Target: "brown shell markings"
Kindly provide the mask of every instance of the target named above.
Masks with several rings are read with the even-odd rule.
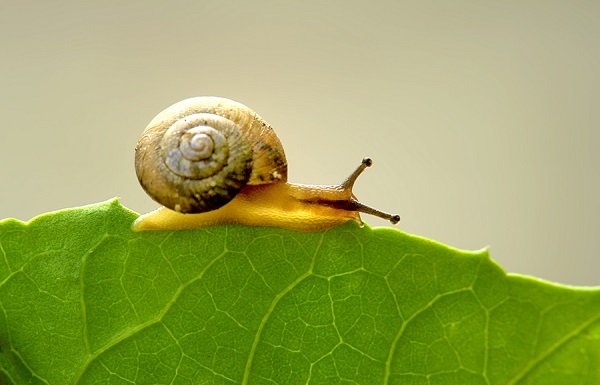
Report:
[[[228,99],[215,97],[196,97],[181,101],[165,109],[150,122],[137,144],[135,159],[136,172],[143,188],[156,201],[173,210],[184,213],[199,213],[214,210],[226,204],[247,184],[256,185],[287,181],[287,163],[282,145],[272,128],[252,110],[240,103]]]

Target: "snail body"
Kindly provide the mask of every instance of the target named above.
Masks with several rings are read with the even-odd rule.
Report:
[[[134,230],[187,229],[214,225],[235,224],[280,227],[302,231],[321,231],[352,220],[362,225],[359,212],[370,213],[397,223],[400,216],[388,214],[364,205],[356,200],[352,192],[353,183],[363,170],[371,165],[371,160],[366,158],[350,177],[338,186],[318,186],[287,183],[287,163],[283,147],[271,126],[246,106],[228,99],[213,97],[196,97],[176,103],[159,114],[148,125],[137,145],[135,159],[136,174],[144,190],[155,200],[165,206],[138,218],[133,225]]]

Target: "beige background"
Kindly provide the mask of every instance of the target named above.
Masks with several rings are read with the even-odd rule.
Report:
[[[359,181],[355,191],[364,203],[402,214],[400,229],[464,249],[477,249],[490,245],[492,256],[510,272],[524,273],[569,284],[600,285],[598,246],[600,235],[600,104],[600,1],[479,2],[475,1],[402,2],[398,1],[247,1],[241,2],[159,1],[0,1],[0,216],[26,220],[44,212],[121,197],[124,205],[140,213],[157,207],[139,187],[133,168],[133,150],[141,131],[156,113],[182,98],[199,95],[222,95],[249,105],[275,127],[287,151],[291,181],[305,183],[338,183],[368,154],[376,163]],[[370,216],[366,220],[376,227],[387,224]]]

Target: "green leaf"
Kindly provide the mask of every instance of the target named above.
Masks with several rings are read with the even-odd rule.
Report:
[[[115,201],[43,215],[26,224],[11,219],[0,222],[0,384],[462,384],[600,384],[600,289],[564,287],[527,277],[507,274],[488,257],[487,251],[465,252],[392,229],[361,228],[352,223],[321,233],[300,233],[284,229],[228,226],[187,231],[134,233],[129,228],[137,215]]]

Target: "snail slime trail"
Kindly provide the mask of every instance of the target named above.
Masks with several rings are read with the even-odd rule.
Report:
[[[164,207],[139,217],[133,224],[134,230],[176,230],[230,224],[279,227],[301,231],[322,231],[351,220],[363,225],[359,213],[366,213],[386,219],[395,224],[400,221],[399,215],[393,215],[365,205],[358,201],[351,190],[359,175],[373,163],[366,157],[350,176],[339,185],[321,186],[287,183],[287,162],[282,144],[270,125],[245,105],[228,99],[216,97],[196,97],[181,101],[165,109],[150,122],[139,140],[135,150],[135,168],[140,184],[149,196]]]

